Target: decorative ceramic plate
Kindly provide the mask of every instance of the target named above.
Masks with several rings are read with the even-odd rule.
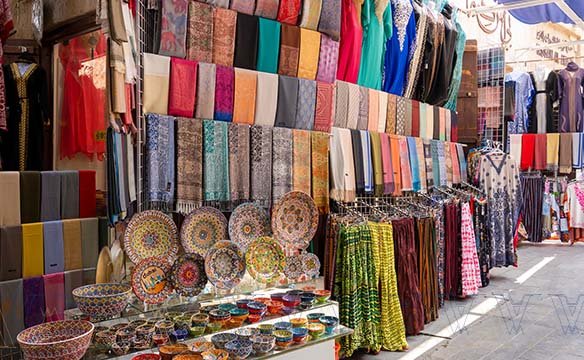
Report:
[[[204,263],[204,258],[197,254],[182,254],[175,262],[172,268],[170,277],[172,285],[179,294],[191,297],[200,294],[206,285],[208,280],[205,272]]]
[[[168,297],[172,291],[172,287],[168,278],[172,265],[163,258],[152,258],[143,259],[134,269],[132,275],[132,288],[134,293],[140,300],[149,304],[158,304],[164,302]]]
[[[272,215],[272,228],[274,237],[282,246],[285,250],[287,255],[291,255],[295,253],[300,249],[306,249],[316,232],[318,225],[318,210],[312,198],[305,193],[298,191],[294,191],[286,194],[275,204]]]
[[[177,227],[171,217],[160,211],[154,210],[148,210],[134,215],[128,225],[124,235],[124,249],[132,263],[137,264],[144,259],[152,257],[164,258],[172,263],[176,259],[178,250],[178,234]]]
[[[301,255],[304,271],[304,273],[310,278],[314,278],[320,274],[320,266],[321,266],[319,258],[315,254],[309,253],[305,253]]]
[[[226,217],[218,209],[211,207],[202,207],[197,209],[187,216],[181,228],[181,242],[185,252],[198,254],[204,257],[209,249],[218,241],[227,239],[228,235],[227,229],[228,225]]]
[[[246,253],[246,265],[251,276],[257,281],[261,283],[269,283],[278,279],[284,267],[284,253],[281,246],[271,237],[261,237],[254,240],[250,245]]]
[[[236,243],[226,240],[221,240],[214,244],[212,248],[208,252],[205,258],[205,270],[208,278],[215,287],[222,289],[231,289],[239,284],[245,273],[246,267],[243,253]]]
[[[109,247],[104,246],[100,252],[97,263],[96,268],[96,277],[95,281],[97,284],[104,283],[108,283],[111,281],[113,269],[111,255]]]
[[[304,275],[304,266],[302,260],[303,260],[301,255],[294,255],[292,256],[288,256],[285,260],[286,262],[284,270],[284,273],[287,278],[291,280],[295,280],[298,279]]]
[[[259,206],[253,203],[245,203],[238,206],[233,212],[229,221],[229,233],[230,239],[236,243],[245,251],[246,251],[250,243],[257,238],[271,235],[270,220],[266,211]]]

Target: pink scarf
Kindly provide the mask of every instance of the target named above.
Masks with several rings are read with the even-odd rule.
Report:
[[[408,146],[406,137],[400,135],[399,140],[400,161],[401,169],[402,191],[412,191],[413,189],[412,176],[410,163]]]
[[[64,273],[54,273],[56,274],[45,275],[43,276],[44,280],[45,302],[46,311],[45,318],[47,322],[60,320],[64,320],[65,301],[64,292]]]
[[[169,97],[168,114],[175,116],[192,118],[194,112],[196,95],[197,71],[197,67],[198,63],[195,61],[186,60],[172,57],[171,61],[170,86]]]
[[[390,142],[388,134],[384,133],[380,133],[380,139],[382,155],[383,169],[384,195],[389,195],[393,193],[395,189],[394,181],[393,176],[393,172],[392,159],[390,149]]]

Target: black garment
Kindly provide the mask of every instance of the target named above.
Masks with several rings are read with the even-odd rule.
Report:
[[[357,192],[358,195],[361,195],[365,193],[364,173],[363,162],[363,155],[361,138],[360,131],[358,130],[351,129],[352,144],[353,152],[353,156],[355,172],[355,176]]]
[[[427,31],[426,33],[424,51],[420,65],[420,75],[417,84],[414,96],[414,99],[419,101],[426,102],[426,99],[431,90],[433,77],[433,69],[440,45],[438,41],[438,25],[435,18],[429,13],[427,20]]]
[[[559,113],[559,90],[558,85],[559,81],[558,76],[558,71],[551,71],[546,82],[546,90],[548,94],[547,99],[547,112],[548,116],[547,121],[547,133],[558,133]]]
[[[257,61],[258,33],[258,17],[241,13],[237,13],[237,18],[236,33],[235,46],[234,67],[255,70]]]
[[[2,162],[2,170],[9,171],[42,170],[43,134],[44,123],[49,119],[49,111],[46,72],[36,64],[30,64],[22,76],[17,64],[3,65],[6,91],[7,132],[0,132],[0,158]],[[22,140],[24,141],[23,152],[20,148]]]
[[[528,108],[528,130],[527,128],[528,133],[536,134],[538,131],[537,105],[537,97],[535,94]],[[536,89],[536,95],[537,93],[537,84],[533,72],[528,72],[534,89]]]
[[[515,82],[511,81],[507,81],[509,82],[505,82],[504,109],[504,118],[505,122],[513,122],[515,114]]]

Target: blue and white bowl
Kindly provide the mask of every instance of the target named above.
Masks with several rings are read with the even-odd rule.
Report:
[[[242,340],[243,339],[238,339],[228,342],[225,346],[225,350],[230,354],[230,359],[241,360],[246,359],[252,353],[253,345],[251,341],[246,339]]]

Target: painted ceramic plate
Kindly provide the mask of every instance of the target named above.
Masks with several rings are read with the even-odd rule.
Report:
[[[320,266],[321,266],[319,258],[315,254],[309,253],[305,253],[301,255],[304,271],[304,273],[310,278],[314,278],[320,274]]]
[[[287,255],[295,254],[300,249],[306,249],[317,231],[318,223],[318,210],[312,198],[305,193],[298,191],[294,191],[286,194],[275,204],[272,215],[272,228],[274,237],[282,246],[285,250]]]
[[[154,210],[148,210],[134,215],[128,225],[124,235],[124,249],[132,263],[137,264],[147,258],[154,257],[163,258],[172,263],[176,259],[178,251],[178,232],[177,227],[171,217],[160,211]]]
[[[202,207],[197,209],[187,216],[181,228],[181,242],[185,252],[198,254],[204,257],[209,249],[218,241],[227,239],[228,234],[227,229],[228,225],[226,217],[218,209],[211,207]]]
[[[250,243],[257,238],[271,235],[270,219],[266,211],[258,205],[251,203],[245,203],[238,206],[233,212],[229,221],[229,234],[230,240],[236,243],[245,251],[246,251]]]
[[[175,262],[172,268],[170,278],[173,286],[178,293],[182,295],[191,297],[200,294],[206,285],[208,280],[205,272],[204,263],[205,263],[204,258],[197,254],[182,254]]]
[[[246,267],[243,253],[236,243],[226,240],[221,240],[214,244],[212,248],[208,252],[205,258],[205,269],[207,277],[212,284],[218,288],[223,289],[231,289],[239,284],[245,273]]]
[[[269,283],[278,279],[284,268],[284,253],[281,246],[271,237],[261,237],[254,240],[250,245],[246,253],[246,265],[251,276],[257,281],[261,283]]]
[[[172,287],[168,278],[172,265],[163,258],[152,258],[143,259],[134,269],[132,275],[132,288],[134,293],[140,300],[149,304],[158,304],[164,302],[172,292]]]
[[[302,260],[303,260],[301,255],[294,255],[286,257],[286,262],[284,270],[284,273],[287,278],[291,280],[295,280],[301,278],[304,273],[304,268]]]

